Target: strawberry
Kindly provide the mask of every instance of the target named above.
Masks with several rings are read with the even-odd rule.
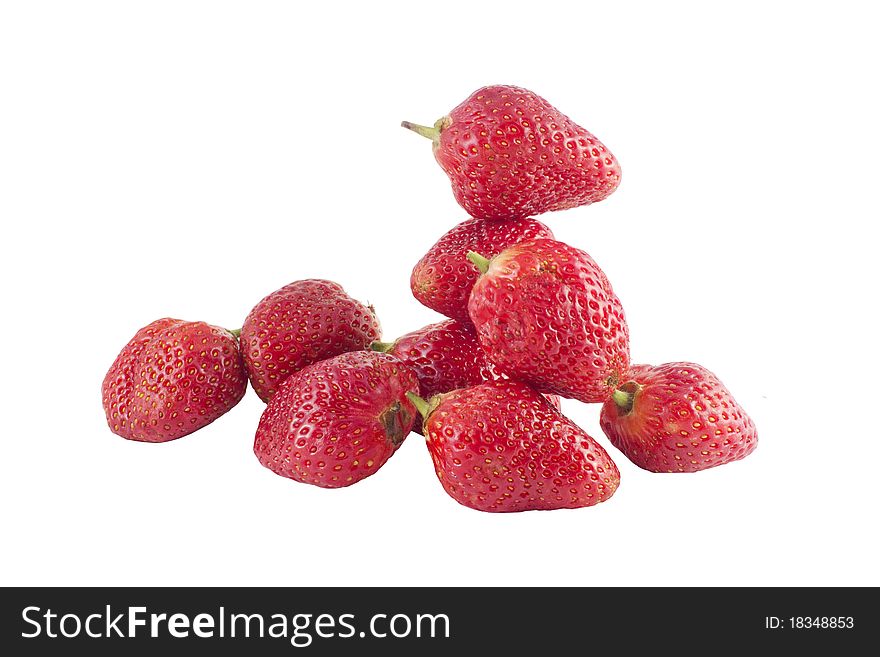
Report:
[[[427,401],[412,394],[408,395],[422,414],[427,444],[438,478],[448,494],[461,504],[477,510],[492,512],[505,512],[586,507],[609,499],[619,485],[618,469],[605,450],[580,428],[552,407],[544,397],[523,383],[511,380],[499,380],[437,396]]]
[[[416,374],[419,382],[419,395],[427,398],[436,394],[474,385],[497,378],[476,337],[475,329],[468,323],[462,323],[452,319],[430,325],[402,336],[392,343],[375,342],[370,346],[373,350],[391,354],[400,360]]]
[[[626,373],[629,363],[628,329],[623,309],[605,274],[587,253],[558,241],[539,239],[509,247],[490,261],[473,252],[468,256],[483,272],[473,287],[469,300],[469,313],[488,358],[501,372],[511,378],[523,380],[542,392],[574,398],[584,402],[603,402]]]
[[[167,442],[189,434],[209,424],[227,412],[239,402],[246,392],[247,378],[234,332],[204,323],[164,318],[155,321],[138,331],[122,350],[105,376],[102,386],[102,400],[107,422],[112,432],[126,439],[145,442]]]
[[[259,302],[248,315],[241,329],[242,354],[252,386],[262,401],[268,401],[285,378],[308,365],[346,352],[366,349],[372,341],[380,339],[380,326],[372,307],[367,307],[349,296],[339,284],[327,280],[309,279],[294,282],[272,293]]]
[[[447,320],[412,332],[401,337],[393,343],[375,342],[370,345],[373,350],[391,354],[400,360],[415,373],[419,381],[419,395],[424,398],[502,378],[487,359],[477,339],[473,326],[453,320]],[[559,396],[545,395],[557,410],[562,409]],[[412,430],[421,433],[421,422],[416,421]]]
[[[337,488],[350,485],[373,474],[392,456],[409,432],[416,416],[416,410],[405,394],[418,391],[418,382],[412,371],[390,355],[369,351],[345,353],[310,365],[286,378],[269,402],[260,420],[254,443],[254,451],[261,464],[279,475],[325,488]]]
[[[611,152],[593,135],[572,121],[538,95],[525,89],[506,85],[495,85],[479,89],[430,128],[403,121],[402,126],[431,139],[435,158],[450,179],[454,197],[472,217],[491,220],[521,218],[598,202],[610,195],[620,185],[621,169]]]
[[[468,295],[480,272],[466,258],[468,251],[475,251],[489,258],[493,257],[509,246],[524,241],[541,238],[554,238],[551,229],[535,219],[503,220],[490,222],[476,219],[470,219],[454,227],[440,238],[413,268],[410,284],[413,295],[422,304],[446,316],[464,322],[470,322],[467,310]]]
[[[744,458],[757,447],[757,434],[755,425],[728,390],[713,373],[698,364],[679,362],[657,366],[633,365],[626,381],[619,386],[602,408],[600,419],[601,428],[615,446],[639,467],[654,472],[696,472]]]

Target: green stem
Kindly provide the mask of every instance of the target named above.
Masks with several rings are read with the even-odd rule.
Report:
[[[472,262],[479,270],[481,274],[485,274],[488,269],[491,261],[478,253],[473,251],[469,251],[466,256],[468,260]]]
[[[389,353],[394,347],[396,343],[392,342],[374,341],[370,343],[369,348],[373,351],[384,353]]]
[[[433,141],[439,140],[440,130],[436,127],[424,126],[406,121],[402,121],[401,126]]]
[[[237,328],[239,329],[228,330],[228,332],[234,336],[234,337],[239,338],[241,333],[241,328]]]
[[[611,395],[614,402],[618,407],[625,410],[629,410],[632,406],[633,394],[616,388]]]
[[[406,396],[419,412],[423,419],[426,419],[433,409],[429,402],[412,392],[407,392]]]

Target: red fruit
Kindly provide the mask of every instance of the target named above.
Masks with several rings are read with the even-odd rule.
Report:
[[[587,253],[558,241],[540,239],[511,246],[490,261],[476,254],[468,256],[485,272],[474,285],[469,300],[469,312],[486,355],[502,374],[527,382],[542,392],[574,398],[587,403],[604,401],[627,372],[629,364],[628,330],[623,309],[605,274]]]
[[[619,185],[622,170],[611,152],[592,134],[576,124],[539,96],[528,90],[508,85],[496,85],[479,89],[446,116],[437,121],[433,128],[404,122],[403,126],[431,139],[435,158],[450,179],[455,200],[473,217],[491,220],[521,218],[598,202],[610,195]]]
[[[473,326],[453,320],[447,320],[406,334],[393,343],[373,342],[371,349],[395,356],[415,373],[419,381],[419,395],[424,398],[502,378],[494,370],[494,366],[486,359],[485,354],[477,339]],[[560,398],[554,395],[547,395],[547,399],[557,410],[561,409]],[[412,430],[422,434],[421,422],[417,418]]]
[[[105,376],[102,386],[102,401],[108,424],[112,432],[126,439],[147,442],[165,442],[179,438],[210,424],[237,404],[246,392],[247,378],[235,336],[227,330],[201,322],[189,322],[168,317],[155,321],[138,331],[122,350]]]
[[[368,350],[343,354],[313,364],[287,377],[269,402],[260,420],[254,443],[254,451],[261,464],[279,475],[325,488],[337,488],[350,485],[373,474],[392,456],[411,429],[417,412],[405,393],[418,391],[418,383],[414,374],[392,356]]]
[[[380,339],[381,333],[379,323],[372,308],[364,305],[347,295],[339,284],[326,280],[311,279],[294,282],[267,296],[255,306],[246,319],[241,330],[242,353],[252,386],[262,401],[268,401],[276,391],[283,380],[293,373],[313,363],[346,352],[366,349],[372,341]]]
[[[757,447],[757,433],[754,423],[713,373],[698,364],[679,362],[656,366],[634,365],[627,379],[603,405],[600,420],[601,428],[615,446],[638,466],[653,472],[696,472],[744,458]]]
[[[467,304],[471,289],[479,275],[478,270],[467,259],[467,252],[475,251],[490,259],[509,246],[524,241],[541,238],[554,238],[551,230],[540,222],[533,219],[505,220],[490,222],[474,219],[470,219],[456,226],[440,238],[414,267],[410,282],[413,295],[422,304],[448,317],[469,323]]]
[[[617,467],[603,448],[581,429],[553,408],[544,397],[521,382],[500,380],[434,397],[428,402],[416,397],[415,402],[425,417],[424,427],[428,446],[438,478],[448,494],[461,504],[480,511],[503,512],[585,507],[607,500],[619,486],[619,473]]]
[[[453,320],[446,320],[406,334],[392,343],[374,342],[371,346],[373,350],[391,354],[400,360],[416,374],[419,382],[419,395],[426,398],[436,394],[479,384],[497,378],[478,341],[473,326]]]

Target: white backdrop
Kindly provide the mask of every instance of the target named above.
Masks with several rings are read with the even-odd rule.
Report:
[[[877,474],[880,439],[875,411],[878,181],[877,39],[865,3],[741,2],[722,10],[713,3],[541,3],[449,1],[439,3],[5,2],[0,12],[0,196],[5,346],[0,491],[0,584],[228,585],[878,585]],[[422,438],[413,434],[380,473],[350,488],[329,492],[283,479],[262,468],[252,453],[252,437],[263,405],[251,391],[234,411],[196,434],[162,446],[123,441],[106,428],[100,402],[100,381],[120,348],[140,326],[165,315],[237,327],[259,298],[296,278],[329,277],[378,309],[386,340],[440,318],[409,295],[409,271],[427,247],[464,216],[426,142],[398,126],[401,119],[431,123],[480,86],[500,82],[532,88],[605,142],[623,165],[623,184],[611,198],[595,206],[542,216],[561,239],[587,250],[604,267],[627,311],[635,362],[697,361],[716,371],[755,420],[760,448],[744,461],[694,475],[656,475],[639,470],[611,447],[598,428],[598,407],[565,400],[564,411],[607,447],[621,469],[621,488],[609,502],[587,510],[484,515],[453,503],[437,482]]]

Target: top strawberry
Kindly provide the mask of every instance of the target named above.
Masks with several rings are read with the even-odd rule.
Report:
[[[479,89],[448,114],[429,127],[403,122],[403,126],[431,139],[435,158],[449,177],[456,200],[471,216],[481,219],[517,219],[602,201],[616,189],[620,181],[621,169],[613,155],[599,140],[533,92],[515,86],[495,85]]]

